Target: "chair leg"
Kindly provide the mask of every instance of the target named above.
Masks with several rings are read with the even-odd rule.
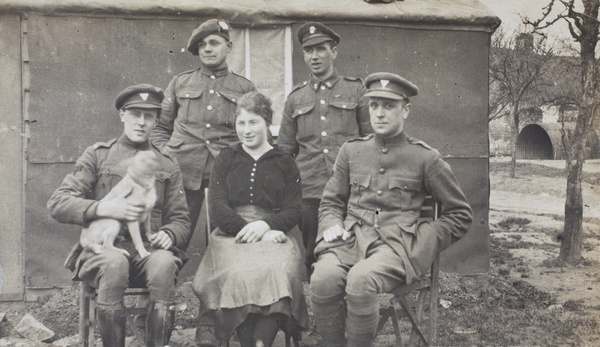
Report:
[[[418,323],[420,327],[423,320],[423,308],[425,299],[427,292],[427,288],[419,290],[417,297],[417,303],[415,309],[417,323]],[[417,341],[417,334],[416,329],[412,328],[410,336],[409,342],[409,346],[416,345]],[[431,343],[431,340],[428,341]]]
[[[397,310],[401,310],[405,312],[409,319],[412,326],[416,331],[418,336],[426,346],[429,346],[429,342],[428,342],[418,324],[418,321],[415,315],[407,301],[405,297],[395,297],[394,304],[395,307],[400,306]]]
[[[396,311],[394,307],[392,307],[392,314],[389,316],[391,317],[394,330],[395,338],[395,347],[403,347],[402,339],[400,331],[399,322],[399,318]]]
[[[80,283],[80,294],[79,317],[79,344],[85,347],[89,347],[89,343],[88,338],[89,331],[87,327],[89,323],[89,308],[90,302],[84,287],[84,283]]]

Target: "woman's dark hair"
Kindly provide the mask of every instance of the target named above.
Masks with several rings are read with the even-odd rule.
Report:
[[[242,109],[247,111],[258,115],[264,118],[268,126],[272,123],[272,119],[273,111],[271,107],[272,102],[268,97],[256,91],[253,91],[243,95],[238,101],[235,116],[236,114],[236,118],[240,113]]]

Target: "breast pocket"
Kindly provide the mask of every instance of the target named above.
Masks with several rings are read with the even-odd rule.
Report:
[[[408,209],[411,205],[411,201],[415,196],[421,189],[422,184],[422,180],[414,179],[410,178],[394,177],[390,177],[389,184],[390,190],[394,191],[399,195],[400,207],[404,210]]]
[[[103,198],[110,192],[110,190],[120,182],[126,174],[126,168],[116,165],[106,165],[101,168],[97,174],[97,181],[94,190],[94,197],[97,201]]]
[[[298,129],[298,136],[297,134],[299,140],[307,140],[311,138],[316,136],[316,132],[317,126],[314,113],[314,103],[304,103],[306,104],[297,105],[295,106],[292,118],[296,121]]]
[[[234,128],[235,120],[235,113],[238,101],[242,94],[230,91],[223,91],[218,94],[223,98],[224,102],[222,104],[222,109],[219,110],[220,112],[218,116],[220,124],[230,128]]]
[[[359,129],[356,114],[358,103],[352,100],[339,100],[337,99],[330,102],[330,106],[329,117],[334,129],[338,129],[338,134],[352,137],[359,134]]]
[[[200,117],[199,113],[202,91],[194,90],[186,90],[184,91],[180,91],[176,93],[177,102],[179,107],[178,114],[178,121],[187,124],[192,123],[196,123],[200,122]]]

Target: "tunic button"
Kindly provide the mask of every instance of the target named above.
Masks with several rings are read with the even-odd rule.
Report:
[[[255,172],[256,170],[256,168],[252,168],[252,171]]]
[[[253,195],[253,193],[250,193],[251,198]]]
[[[210,105],[208,106],[207,107],[207,108],[209,111],[213,109],[213,107],[214,106]]]
[[[214,94],[214,90],[210,89],[212,90],[209,90],[210,95],[211,94]]]
[[[347,105],[343,105],[343,108],[347,108]]]
[[[377,193],[377,195],[381,196],[382,194],[383,196],[383,192],[380,190],[378,190]]]
[[[255,176],[255,173],[251,173],[251,176]]]
[[[208,129],[211,128],[211,124],[208,123],[204,126]]]
[[[206,144],[210,144],[210,141],[208,140],[207,139]]]
[[[318,84],[315,83],[314,86],[315,89],[318,88]]]
[[[380,168],[379,171],[381,174],[384,174],[386,170],[384,169],[386,168]]]
[[[254,179],[252,178],[251,177],[250,182],[254,182]]]
[[[252,165],[256,167],[257,165],[257,163],[255,163]]]
[[[186,97],[189,97],[190,96],[188,92],[186,95]]]
[[[320,88],[321,90],[325,90],[327,88],[325,86],[321,86]]]
[[[325,154],[329,153],[329,150],[328,149],[324,149],[323,151]]]
[[[302,114],[303,112],[304,111],[300,110],[299,109],[298,114]]]
[[[382,152],[385,154],[388,153],[388,148],[384,148],[386,147],[382,148]]]
[[[324,105],[326,103],[325,100],[320,100],[320,104]]]
[[[249,189],[252,190],[253,188],[253,186],[250,186]]]
[[[324,116],[319,117],[321,118],[321,120],[325,121],[326,119],[326,117]]]
[[[327,136],[327,133],[328,132],[324,131],[320,134],[323,136]]]
[[[214,80],[216,78],[215,75],[211,75],[210,78]]]

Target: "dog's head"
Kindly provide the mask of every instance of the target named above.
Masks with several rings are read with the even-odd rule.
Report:
[[[158,160],[156,154],[151,151],[141,151],[136,154],[132,163],[129,169],[131,173],[139,177],[143,177],[154,176],[155,171],[159,168]]]

